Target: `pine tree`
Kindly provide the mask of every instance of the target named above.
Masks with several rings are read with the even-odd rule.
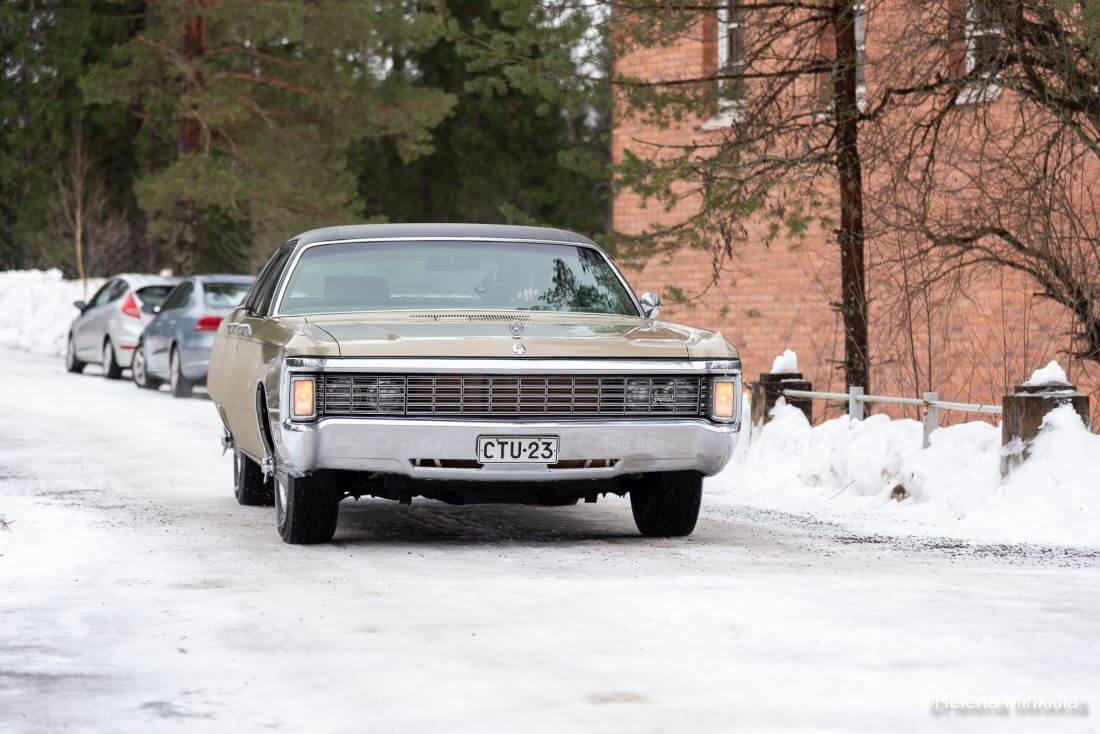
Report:
[[[430,151],[429,131],[454,105],[453,96],[416,82],[416,71],[395,66],[390,60],[430,46],[444,33],[444,19],[436,13],[410,11],[406,2],[345,0],[321,3],[275,0],[259,3],[218,0],[159,0],[145,4],[143,30],[89,72],[84,87],[89,102],[126,107],[143,121],[137,143],[143,152],[145,169],[135,187],[139,203],[150,219],[150,233],[168,243],[177,271],[190,272],[201,266],[234,262],[238,255],[253,266],[284,238],[305,228],[355,220],[356,180],[345,164],[348,145],[366,138],[388,137],[408,159]]]

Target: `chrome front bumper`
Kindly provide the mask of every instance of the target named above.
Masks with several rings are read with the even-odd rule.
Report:
[[[292,473],[306,473],[321,469],[342,469],[396,474],[425,479],[456,479],[490,481],[543,481],[613,477],[622,474],[689,470],[712,476],[723,468],[732,454],[738,434],[739,424],[716,424],[700,419],[677,420],[565,421],[482,421],[390,419],[328,418],[309,425],[283,424],[280,444],[286,455],[279,458],[284,468]],[[559,461],[614,459],[612,467],[552,469],[546,464],[489,464],[476,468],[455,468],[414,465],[413,460],[475,460],[477,436],[551,435],[560,437]]]
[[[609,478],[621,475],[670,471],[696,471],[709,476],[721,471],[732,455],[740,429],[740,420],[720,424],[703,418],[617,418],[603,417],[503,420],[499,419],[368,417],[329,417],[305,423],[290,421],[286,401],[280,400],[278,429],[274,435],[279,468],[292,474],[306,474],[318,470],[348,470],[401,475],[417,479],[492,481],[548,481]],[[474,463],[477,456],[477,439],[479,435],[508,436],[557,436],[560,440],[558,462],[613,462],[611,466],[558,468],[536,463],[445,466],[450,462]],[[289,395],[289,378],[295,372],[383,371],[412,372],[411,360],[315,359],[290,358],[282,376],[281,395]],[[678,362],[679,369],[715,374],[736,374],[739,388],[740,373],[731,362]],[[548,369],[527,359],[520,368],[515,360],[502,360],[493,366],[479,360],[473,370]],[[569,363],[570,371],[623,369],[624,362],[592,361]],[[453,368],[464,360],[432,360],[434,369]],[[656,369],[653,362],[638,364],[638,371]],[[669,363],[662,363],[660,372],[669,372]]]

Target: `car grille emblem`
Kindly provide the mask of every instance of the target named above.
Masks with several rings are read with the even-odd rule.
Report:
[[[513,321],[509,326],[510,334],[511,332],[513,338],[519,339],[524,329],[523,323],[519,321]]]
[[[515,343],[512,349],[515,354],[520,355],[524,354],[526,351],[526,347],[521,343]]]

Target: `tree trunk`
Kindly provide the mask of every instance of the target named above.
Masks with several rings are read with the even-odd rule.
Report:
[[[848,387],[860,386],[870,394],[870,369],[868,339],[868,315],[864,248],[863,187],[858,132],[857,50],[853,7],[850,0],[834,0],[834,27],[836,50],[836,68],[833,75],[833,86],[836,133],[836,158],[837,178],[841,200],[840,226],[837,232],[841,258],[841,295],[840,310],[843,318],[845,334],[845,379]]]
[[[82,128],[78,119],[74,126],[72,164],[71,168],[73,204],[73,226],[74,254],[78,276],[81,281],[84,296],[88,297],[87,278],[85,267],[83,245],[83,222],[86,177],[87,179],[87,166],[84,158]]]
[[[200,219],[200,213],[196,204],[192,199],[184,197],[177,202],[173,232],[172,256],[176,274],[193,274],[196,265]],[[205,51],[205,18],[200,12],[186,17],[181,41],[182,53],[186,66],[182,82],[185,94],[194,94],[202,90],[204,84],[200,64]],[[183,110],[180,122],[180,134],[179,147],[181,157],[200,154],[202,149],[202,127],[196,110],[192,108]],[[208,4],[208,0],[184,0],[184,5],[189,9],[199,9]]]

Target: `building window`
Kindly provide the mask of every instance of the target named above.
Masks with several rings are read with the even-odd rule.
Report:
[[[716,41],[717,108],[714,116],[703,124],[703,129],[714,129],[728,127],[743,120],[744,113],[745,82],[742,76],[746,66],[744,16],[743,0],[731,0],[720,5],[715,14]]]
[[[1000,89],[996,82],[998,75],[997,70],[1000,63],[1001,31],[982,3],[989,0],[966,0],[965,33],[966,52],[965,57],[965,71],[967,76],[976,79],[959,96],[959,103],[972,103],[992,100],[998,96]]]
[[[717,27],[718,71],[720,78],[718,82],[719,111],[742,108],[744,100],[745,86],[742,75],[745,68],[745,43],[744,10],[739,0],[735,0],[717,9]]]
[[[867,26],[866,3],[861,1],[853,4],[853,17],[856,51],[856,98],[858,109],[863,112],[866,107],[866,36]],[[832,75],[822,75],[819,79],[819,101],[820,107],[815,116],[819,120],[825,120],[833,117],[834,81]],[[831,25],[828,30],[831,34]]]

